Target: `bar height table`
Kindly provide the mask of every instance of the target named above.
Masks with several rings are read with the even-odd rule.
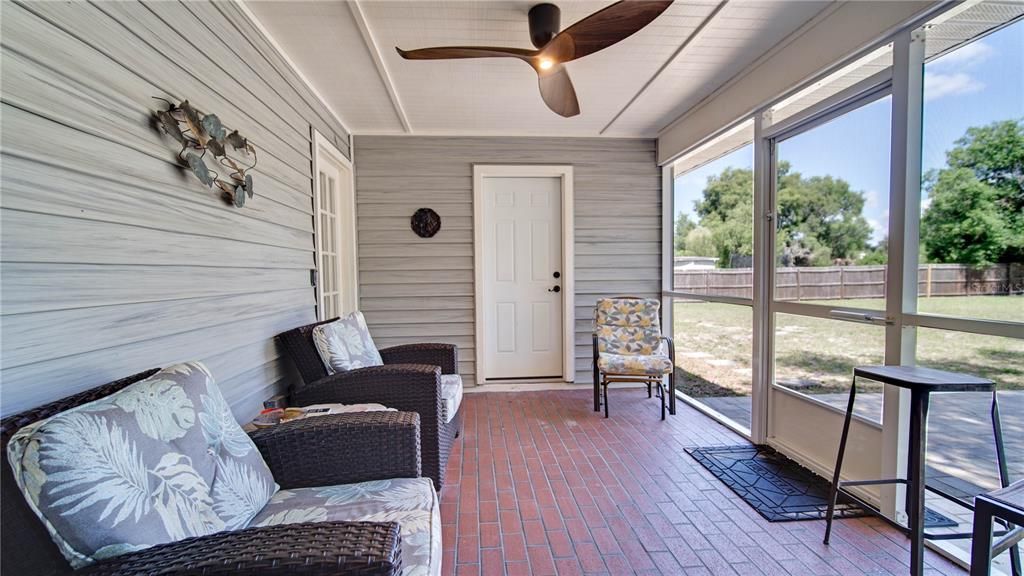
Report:
[[[855,368],[832,482],[826,520],[825,545],[829,543],[836,500],[840,492],[864,508],[888,521],[907,535],[911,541],[910,576],[923,575],[924,539],[949,539],[970,537],[970,533],[934,535],[924,533],[925,494],[926,489],[970,509],[974,508],[940,490],[926,486],[925,463],[927,443],[927,422],[930,394],[934,392],[992,392],[992,421],[995,438],[1000,479],[1003,486],[1008,483],[1008,479],[994,382],[978,377],[920,367],[904,366],[863,366]],[[857,378],[862,378],[910,390],[910,411],[907,479],[894,479],[839,481],[854,406]],[[880,485],[881,484],[902,484],[907,486],[906,503],[908,526],[896,523],[882,515],[880,511],[843,488],[847,486]]]

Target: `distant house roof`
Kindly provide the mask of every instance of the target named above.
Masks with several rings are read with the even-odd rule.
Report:
[[[718,257],[695,256],[674,256],[674,269],[684,268],[695,269],[715,268],[719,259]]]

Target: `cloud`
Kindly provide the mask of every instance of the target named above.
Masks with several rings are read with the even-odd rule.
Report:
[[[991,46],[983,42],[974,42],[962,46],[941,57],[933,62],[932,67],[954,68],[961,69],[974,66],[983,62],[992,56],[995,51]]]
[[[887,208],[876,218],[867,217],[866,219],[869,225],[872,229],[872,241],[876,244],[888,236],[889,220],[889,210]]]
[[[924,95],[927,102],[950,96],[975,93],[983,89],[985,84],[966,73],[954,73],[950,74],[936,73],[927,73],[924,80],[925,86]]]

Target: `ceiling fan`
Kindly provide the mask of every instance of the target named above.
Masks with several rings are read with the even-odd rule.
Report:
[[[583,57],[618,43],[645,27],[669,7],[674,0],[624,0],[615,3],[586,17],[560,32],[560,9],[553,4],[544,3],[533,6],[528,13],[530,34],[535,50],[504,47],[478,47],[468,46],[434,47],[410,50],[395,49],[404,59],[414,60],[481,58],[504,57],[517,58],[529,64],[538,74],[540,92],[544,101],[551,110],[564,117],[579,115],[580,110],[574,87],[564,64]]]

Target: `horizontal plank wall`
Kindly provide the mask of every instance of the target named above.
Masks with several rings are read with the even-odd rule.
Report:
[[[359,241],[361,307],[380,346],[428,340],[456,343],[460,348],[460,371],[467,383],[475,379],[472,164],[570,164],[574,166],[576,295],[575,352],[578,384],[591,382],[591,318],[595,299],[607,295],[627,294],[656,297],[660,291],[661,185],[654,140],[622,139],[355,136],[354,143]],[[409,217],[419,207],[433,208],[442,218],[442,229],[434,238],[420,239],[410,229]]]
[[[98,2],[2,2],[2,173],[0,278],[2,414],[10,414],[148,368],[196,358],[208,364],[240,420],[254,416],[264,399],[284,390],[288,371],[272,338],[276,333],[315,319],[315,301],[309,271],[313,264],[311,126],[349,155],[348,134],[233,2]],[[259,163],[254,175],[256,195],[242,210],[228,207],[213,192],[177,166],[175,142],[153,130],[150,113],[161,104],[152,97],[186,100],[249,137],[258,149]]]

